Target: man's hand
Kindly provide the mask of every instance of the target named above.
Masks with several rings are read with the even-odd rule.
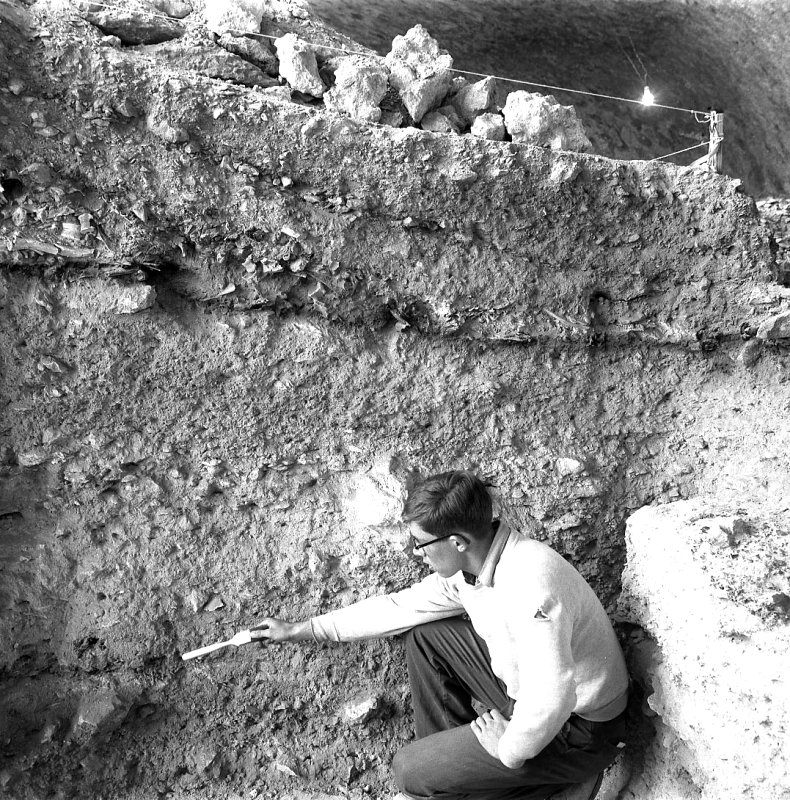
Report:
[[[508,721],[498,710],[494,709],[484,713],[471,723],[471,728],[476,737],[485,750],[493,757],[499,760],[498,749],[499,742],[507,727]]]
[[[309,620],[295,623],[290,623],[274,618],[265,618],[250,630],[253,641],[292,642],[309,640],[313,638]]]

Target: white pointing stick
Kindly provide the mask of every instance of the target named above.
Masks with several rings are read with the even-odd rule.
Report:
[[[253,640],[251,630],[244,630],[234,635],[230,640],[217,643],[182,654],[182,660],[188,660],[200,657],[222,648],[229,646],[233,646],[237,647],[243,645],[248,644]]]

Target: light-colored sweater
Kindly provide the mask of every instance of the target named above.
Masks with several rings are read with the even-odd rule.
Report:
[[[621,649],[602,605],[582,576],[551,547],[526,537],[501,523],[477,581],[471,586],[460,572],[447,579],[435,573],[405,590],[368,599],[311,619],[311,630],[316,641],[347,641],[400,633],[417,625],[467,612],[477,633],[485,640],[490,653],[492,671],[505,683],[509,696],[516,700],[512,717],[498,747],[502,763],[515,765],[538,754],[555,736],[572,712],[592,721],[608,721],[625,709],[628,677]]]

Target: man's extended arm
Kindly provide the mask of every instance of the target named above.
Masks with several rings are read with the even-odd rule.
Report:
[[[260,630],[253,630],[253,638],[280,642],[309,640],[322,641],[348,641],[396,634],[423,623],[459,614],[463,611],[452,582],[433,574],[416,584],[402,591],[368,598],[343,608],[296,623],[289,623],[273,618],[262,619],[259,625]]]

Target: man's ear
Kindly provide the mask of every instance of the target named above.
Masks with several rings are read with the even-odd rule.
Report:
[[[454,545],[459,552],[464,552],[469,548],[469,543],[466,538],[457,534],[455,534],[450,537],[450,540]]]

